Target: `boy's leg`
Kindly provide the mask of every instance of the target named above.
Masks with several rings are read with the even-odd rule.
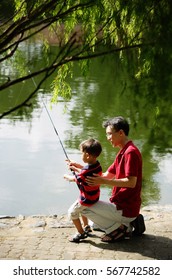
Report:
[[[68,213],[69,217],[72,221],[76,228],[78,232],[73,236],[70,238],[69,239],[70,242],[78,242],[82,239],[84,239],[88,236],[86,232],[84,230],[81,223],[80,218],[79,219],[80,214],[85,207],[84,207],[77,201],[69,208]]]
[[[75,201],[68,210],[68,215],[70,219],[71,221],[72,219],[72,221],[75,226],[77,230],[80,234],[84,233],[84,229],[83,228],[79,217],[80,215],[81,209],[80,211],[81,205],[77,202],[79,201]]]
[[[82,215],[82,219],[84,228],[84,232],[88,234],[88,236],[90,232],[92,232],[91,226],[88,224],[88,218]]]
[[[83,226],[85,227],[88,226],[88,221],[87,217],[86,217],[82,215]]]
[[[84,233],[84,230],[81,224],[81,222],[79,218],[77,219],[73,219],[72,221],[76,228],[79,233],[82,234]]]
[[[72,220],[78,232],[79,233],[74,234],[76,235],[70,237],[69,240],[71,242],[76,242],[76,243],[80,242],[80,240],[87,238],[88,235],[87,234],[82,227],[80,219],[79,218],[77,219]]]

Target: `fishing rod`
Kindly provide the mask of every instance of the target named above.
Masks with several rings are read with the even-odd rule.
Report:
[[[53,121],[48,109],[42,97],[42,101],[45,109],[50,120],[54,130],[58,138],[64,153],[67,160],[70,161],[70,160],[66,151],[60,137],[58,132]],[[36,89],[37,87],[37,85],[33,77],[31,77],[32,80],[34,85],[35,85]],[[75,173],[75,172],[71,170],[73,173],[74,175]],[[30,70],[29,72],[31,73]]]

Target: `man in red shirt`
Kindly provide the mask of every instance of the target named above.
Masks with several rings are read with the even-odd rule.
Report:
[[[123,239],[127,236],[127,232],[131,231],[131,228],[134,227],[133,234],[142,234],[145,230],[145,226],[143,216],[140,214],[142,178],[142,159],[141,154],[137,147],[128,139],[129,129],[129,123],[122,117],[116,117],[107,121],[103,124],[106,130],[106,134],[107,138],[111,143],[113,147],[119,147],[120,150],[116,157],[114,162],[102,176],[94,174],[94,177],[90,176],[87,177],[86,182],[90,185],[104,184],[112,186],[112,193],[110,198],[110,202],[99,201],[87,209],[83,211],[83,215],[87,216],[92,221],[100,228],[105,231],[105,235],[102,237],[102,241],[107,242],[114,242]]]

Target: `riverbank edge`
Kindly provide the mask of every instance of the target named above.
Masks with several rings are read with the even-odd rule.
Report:
[[[54,227],[64,227],[68,228],[69,227],[73,227],[73,223],[72,222],[68,220],[68,218],[66,214],[52,214],[46,215],[42,214],[28,215],[30,216],[19,214],[21,215],[16,216],[10,215],[0,215],[0,229],[4,228],[8,228],[10,225],[13,226],[21,225],[22,221],[33,222],[34,220],[37,221],[34,225],[34,227],[44,227],[47,225],[47,221],[43,222],[43,220],[55,221]],[[155,220],[155,217],[159,218],[166,213],[172,213],[172,205],[163,205],[165,206],[159,205],[151,205],[149,206],[143,207],[140,212],[144,216],[145,222],[154,218]],[[53,228],[53,226],[50,222],[49,226]]]

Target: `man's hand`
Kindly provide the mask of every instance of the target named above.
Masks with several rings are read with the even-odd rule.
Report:
[[[101,176],[97,174],[93,174],[93,176],[87,176],[86,179],[86,183],[91,186],[95,186],[101,184],[105,184],[105,178],[104,178]]]

